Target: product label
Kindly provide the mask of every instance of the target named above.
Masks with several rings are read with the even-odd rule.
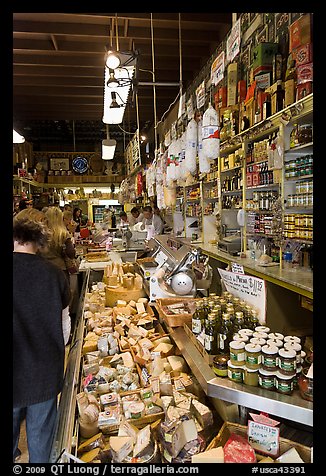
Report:
[[[205,348],[207,351],[211,351],[212,345],[212,343],[214,339],[214,337],[210,335],[205,335]]]
[[[201,333],[201,321],[199,320],[193,320],[192,323],[192,332],[197,335]]]
[[[281,359],[279,361],[279,368],[280,368],[285,371],[291,372],[295,371],[296,367],[296,360],[292,361],[285,361]]]
[[[228,378],[230,378],[232,380],[239,381],[237,382],[242,382],[242,373],[241,371],[237,371],[233,369],[228,369]]]
[[[292,391],[293,389],[293,381],[286,382],[284,381],[280,382],[279,383],[277,379],[276,381],[276,385],[275,385],[278,391],[283,393],[287,393]]]
[[[262,378],[260,375],[258,379],[259,383],[259,387],[260,386],[263,388],[269,389],[274,387],[275,386],[275,382],[273,378],[265,378],[267,377]]]
[[[267,356],[262,356],[262,363],[265,367],[269,367],[274,369],[274,368],[278,366],[278,359],[277,357]]]
[[[219,127],[218,125],[210,125],[208,126],[203,126],[202,129],[202,140],[207,139],[218,139],[220,138]]]
[[[218,337],[218,345],[219,349],[224,350],[225,346],[225,342],[224,341],[226,340],[226,336],[222,334],[219,334]]]
[[[261,362],[261,355],[259,354],[255,355],[247,355],[246,358],[246,362],[253,365],[260,364]]]
[[[245,353],[234,353],[231,349],[230,352],[230,359],[234,361],[239,361],[244,362],[245,360]]]

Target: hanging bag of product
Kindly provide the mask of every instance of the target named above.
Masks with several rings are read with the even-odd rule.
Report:
[[[219,123],[219,119],[217,111],[209,103],[209,106],[203,115],[202,127],[203,152],[207,160],[213,160],[219,157],[220,151],[220,142]]]

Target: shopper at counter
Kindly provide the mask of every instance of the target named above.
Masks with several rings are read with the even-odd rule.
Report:
[[[143,229],[147,229],[149,234],[152,234],[152,236],[158,235],[162,234],[164,226],[163,220],[162,220],[160,216],[154,214],[151,206],[145,206],[143,209],[144,218],[142,223],[142,227]]]
[[[78,234],[80,231],[80,230],[82,223],[82,212],[81,208],[77,207],[75,207],[73,211],[73,221],[77,223],[76,230],[75,230]]]
[[[29,463],[48,463],[54,433],[57,410],[57,396],[62,390],[64,371],[65,342],[67,338],[63,330],[65,324],[62,319],[63,311],[69,304],[70,296],[69,285],[62,270],[41,256],[38,251],[47,245],[49,234],[42,211],[30,208],[20,212],[13,220],[13,238],[14,242],[13,265],[13,419],[13,456],[17,453],[21,422],[26,417],[26,429],[29,458]]]

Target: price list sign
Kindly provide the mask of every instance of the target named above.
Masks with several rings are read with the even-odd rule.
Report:
[[[227,291],[231,293],[235,296],[246,301],[246,302],[257,310],[260,323],[263,324],[266,322],[266,290],[265,281],[259,278],[249,275],[236,273],[218,268],[219,273]]]

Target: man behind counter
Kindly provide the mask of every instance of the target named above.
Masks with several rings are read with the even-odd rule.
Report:
[[[154,214],[151,206],[146,206],[143,208],[143,212],[144,218],[142,224],[143,224],[143,228],[146,228],[146,226],[153,226],[154,230],[154,236],[159,235],[163,233],[164,223],[160,216],[156,214]]]

